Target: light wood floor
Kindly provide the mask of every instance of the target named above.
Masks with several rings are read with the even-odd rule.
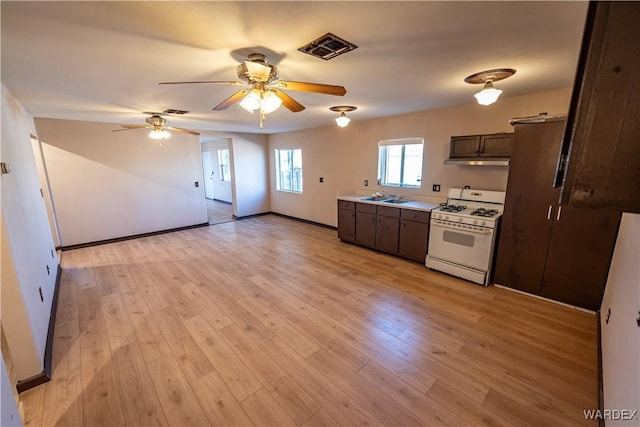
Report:
[[[21,394],[21,405],[26,425],[93,426],[203,426],[208,425],[247,426],[463,425],[546,426],[595,425],[584,420],[583,409],[597,408],[597,366],[596,321],[593,315],[494,287],[486,288],[431,271],[421,265],[340,242],[335,231],[275,216],[265,216],[224,224],[65,252],[55,333],[53,381]]]
[[[229,204],[219,201],[208,199],[206,199],[208,222],[210,225],[233,221],[233,206]]]

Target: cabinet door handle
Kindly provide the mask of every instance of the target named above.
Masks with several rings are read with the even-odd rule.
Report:
[[[561,214],[562,206],[558,206],[557,218],[555,219],[558,221],[560,220]]]
[[[547,219],[550,220],[553,206],[551,205],[549,205],[548,210]]]

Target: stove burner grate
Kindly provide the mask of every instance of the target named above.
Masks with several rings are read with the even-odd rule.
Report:
[[[468,207],[461,205],[441,205],[439,209],[440,211],[447,212],[459,212],[464,210]]]
[[[492,217],[498,214],[498,210],[494,209],[479,208],[470,213],[470,215],[472,215],[486,217]]]

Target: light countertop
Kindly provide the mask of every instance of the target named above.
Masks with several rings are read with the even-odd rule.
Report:
[[[430,211],[440,205],[431,203],[421,201],[413,200],[403,203],[397,204],[389,203],[385,203],[380,201],[376,201],[362,200],[368,196],[352,195],[346,195],[342,196],[338,196],[337,199],[347,201],[362,203],[372,204],[382,206],[423,211]]]

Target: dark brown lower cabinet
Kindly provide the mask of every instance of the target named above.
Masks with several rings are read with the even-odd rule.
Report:
[[[600,305],[622,212],[613,210],[576,208],[558,204],[561,189],[553,187],[556,162],[564,130],[565,121],[516,124],[500,237],[498,242],[496,266],[494,278],[495,283],[591,310],[597,310]]]
[[[355,232],[356,230],[355,239],[356,243],[364,246],[375,247],[376,241],[376,206],[374,205],[362,203],[356,203],[356,217]]]
[[[398,252],[399,229],[399,223],[400,209],[391,207],[378,206],[377,209],[376,232],[376,242],[375,247],[385,252],[396,253]]]
[[[428,245],[429,224],[430,214],[429,212],[416,211],[401,209],[401,216],[399,238],[399,246],[398,251],[399,255],[420,262],[424,262],[426,257]]]
[[[355,210],[355,202],[339,200],[338,203],[338,236],[342,241],[355,242],[355,223],[356,219]]]
[[[423,263],[426,257],[428,243],[430,212],[393,207],[339,200],[338,205],[338,236],[341,240],[376,249]]]

